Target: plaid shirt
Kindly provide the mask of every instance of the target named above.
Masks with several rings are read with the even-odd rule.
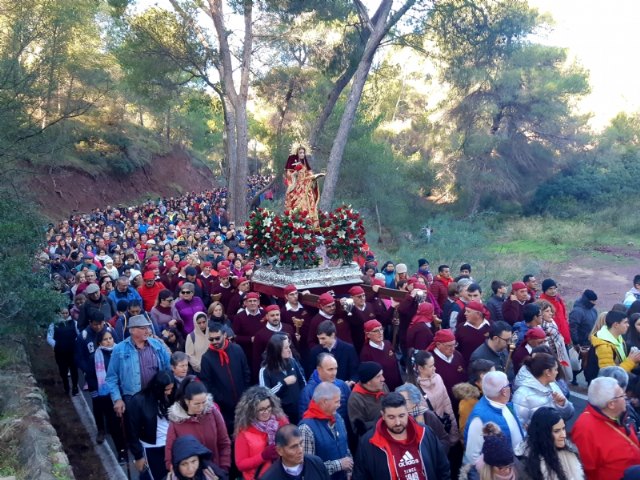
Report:
[[[308,425],[302,424],[298,427],[302,435],[304,451],[305,454],[315,455],[315,439],[312,431]],[[337,472],[343,470],[340,460],[329,460],[325,461],[323,460],[326,470],[330,476]],[[329,424],[330,430],[335,439],[335,424],[333,425]],[[347,446],[347,456],[352,457],[351,453]]]

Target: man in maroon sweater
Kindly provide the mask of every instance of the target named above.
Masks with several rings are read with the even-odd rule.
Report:
[[[257,332],[263,327],[264,317],[264,311],[260,308],[259,301],[259,294],[255,292],[248,292],[244,302],[245,308],[237,314],[233,321],[232,325],[235,336],[236,343],[242,347],[248,360],[249,365],[253,365],[252,359],[254,338]]]
[[[367,341],[363,346],[360,355],[361,362],[378,362],[382,367],[386,383],[390,390],[394,390],[403,383],[400,372],[398,363],[390,342],[384,339],[384,334],[382,324],[375,319],[367,321],[364,325],[364,329]]]
[[[230,282],[230,272],[226,269],[220,269],[218,276],[218,283],[212,288],[211,295],[212,301],[217,301],[221,302],[226,314],[228,311],[229,303],[235,291]]]
[[[353,306],[350,312],[346,313],[351,327],[351,333],[354,347],[359,354],[364,344],[364,337],[362,334],[363,326],[367,321],[376,319],[374,307],[366,301],[366,297],[364,289],[360,286],[353,286],[348,291],[353,301]]]
[[[269,341],[274,334],[279,333],[287,334],[291,341],[296,346],[300,336],[295,334],[292,325],[281,323],[280,308],[276,305],[269,305],[264,309],[266,322],[263,325],[255,334],[253,342],[252,355],[252,376],[257,378],[263,354]]]
[[[457,411],[457,401],[452,393],[452,389],[454,385],[467,381],[466,364],[464,359],[460,352],[456,351],[456,340],[452,331],[448,329],[442,329],[435,333],[433,343],[426,349],[433,353],[436,370],[442,378],[455,411]]]
[[[345,342],[353,344],[352,339],[350,326],[345,319],[345,313],[343,309],[337,312],[336,303],[334,297],[329,293],[324,293],[319,296],[318,301],[319,312],[313,317],[311,321],[307,338],[307,346],[309,350],[318,344],[317,334],[317,330],[320,323],[325,320],[330,320],[336,325],[337,337]]]
[[[514,282],[512,285],[512,290],[510,295],[503,304],[502,308],[504,320],[512,326],[516,323],[523,320],[523,307],[527,302],[529,295],[526,284],[523,282]]]
[[[237,291],[232,295],[228,303],[228,308],[225,312],[229,318],[233,321],[235,317],[242,308],[245,300],[245,296],[250,290],[250,283],[249,279],[243,277],[239,277],[235,282],[237,287]]]
[[[480,302],[475,300],[468,303],[465,308],[466,314],[466,320],[463,324],[459,324],[456,329],[455,335],[458,345],[458,350],[462,355],[466,364],[469,364],[469,360],[472,353],[488,338],[490,327],[490,322],[484,318],[484,305]]]
[[[286,302],[280,310],[280,315],[282,323],[290,325],[294,328],[295,332],[300,335],[300,339],[297,345],[299,352],[305,358],[308,351],[307,344],[308,333],[311,321],[311,314],[303,306],[299,301],[299,294],[297,288],[293,285],[287,285],[283,291]]]

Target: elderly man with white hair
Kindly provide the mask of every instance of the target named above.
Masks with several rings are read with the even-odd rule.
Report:
[[[314,390],[312,399],[299,425],[300,431],[302,433],[304,450],[305,454],[316,455],[321,458],[332,480],[347,480],[354,465],[352,455],[348,447],[346,426],[343,419],[337,411],[340,405],[341,393],[340,388],[329,382],[322,382]]]
[[[640,464],[640,443],[633,428],[629,428],[625,423],[626,409],[626,397],[625,392],[616,379],[609,377],[599,377],[592,381],[588,389],[588,405],[584,411],[577,420],[572,431],[572,439],[578,448],[586,476],[590,480],[606,480],[622,478],[625,470],[629,467]]]
[[[510,441],[514,449],[525,438],[525,433],[514,412],[514,408],[510,401],[511,393],[511,386],[504,372],[496,371],[490,371],[485,374],[482,380],[482,387],[483,395],[473,409],[469,417],[465,433],[465,443],[466,447],[463,459],[464,464],[474,463],[481,454],[484,441],[482,433],[484,425],[488,422],[492,422],[498,425],[503,433]]]

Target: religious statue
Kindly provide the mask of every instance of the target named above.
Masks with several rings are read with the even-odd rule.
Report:
[[[319,187],[317,183],[318,178],[325,176],[325,173],[314,174],[309,164],[304,147],[299,147],[296,153],[288,157],[285,167],[284,181],[287,188],[285,196],[285,210],[294,211],[292,210],[307,211],[314,227],[318,228],[319,224],[318,217]]]

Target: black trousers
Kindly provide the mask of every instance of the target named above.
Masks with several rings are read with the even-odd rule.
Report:
[[[120,419],[115,413],[113,409],[113,403],[109,395],[92,398],[94,418],[99,431],[104,431],[110,434],[112,438],[117,451],[118,452],[126,449],[125,439],[123,431],[123,424]]]
[[[60,377],[62,381],[64,389],[68,393],[70,389],[69,387],[68,376],[71,373],[72,387],[77,389],[78,385],[78,370],[74,358],[74,353],[69,351],[64,351],[54,350],[55,361],[56,361],[58,368]]]

